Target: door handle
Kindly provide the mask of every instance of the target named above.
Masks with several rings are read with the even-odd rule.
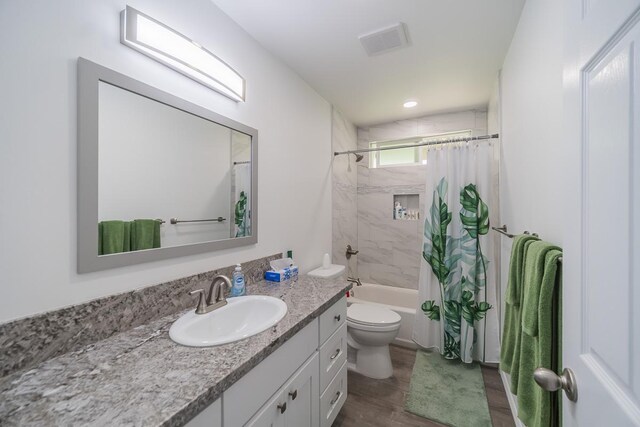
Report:
[[[338,391],[335,396],[333,400],[330,401],[330,405],[334,405],[340,397],[341,395],[341,391]]]
[[[283,403],[278,405],[277,407],[280,411],[281,415],[282,414],[286,411],[287,407],[286,402]]]
[[[339,347],[338,349],[336,349],[335,353],[329,358],[332,360],[333,360],[341,353],[341,349]]]
[[[341,319],[341,315],[339,314],[334,316],[334,320],[339,322]]]
[[[294,400],[297,398],[297,389],[292,392],[290,392],[288,393],[290,397],[291,397],[293,401]]]
[[[571,402],[576,402],[578,398],[578,393],[576,379],[575,375],[571,369],[567,368],[564,369],[561,375],[558,375],[554,372],[545,368],[537,368],[534,372],[533,376],[536,383],[543,389],[547,391],[555,391],[560,389],[564,390],[567,397]]]

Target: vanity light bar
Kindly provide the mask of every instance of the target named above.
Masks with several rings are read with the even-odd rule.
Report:
[[[146,55],[159,62],[212,89],[236,101],[245,101],[245,92],[246,86],[244,78],[218,57],[200,45],[162,23],[129,6],[121,12],[121,43]]]

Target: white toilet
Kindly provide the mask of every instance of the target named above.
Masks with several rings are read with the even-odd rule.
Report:
[[[375,379],[383,379],[394,375],[389,350],[389,345],[395,338],[400,327],[401,318],[399,314],[387,308],[370,304],[352,303],[347,310],[347,326],[349,350],[355,351],[355,360],[350,361],[349,368],[365,376]]]

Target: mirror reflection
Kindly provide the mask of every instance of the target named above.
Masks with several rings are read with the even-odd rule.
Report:
[[[198,116],[101,81],[99,85],[98,166],[98,255],[104,255],[251,236],[251,136]]]

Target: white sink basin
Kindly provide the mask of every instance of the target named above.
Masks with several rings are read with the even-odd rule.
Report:
[[[287,306],[283,301],[277,298],[266,296],[254,295],[229,298],[227,305],[206,314],[197,314],[193,311],[188,312],[173,323],[169,331],[170,338],[177,343],[187,346],[200,347],[215,346],[233,342],[244,339],[264,331],[279,322],[287,312]]]

